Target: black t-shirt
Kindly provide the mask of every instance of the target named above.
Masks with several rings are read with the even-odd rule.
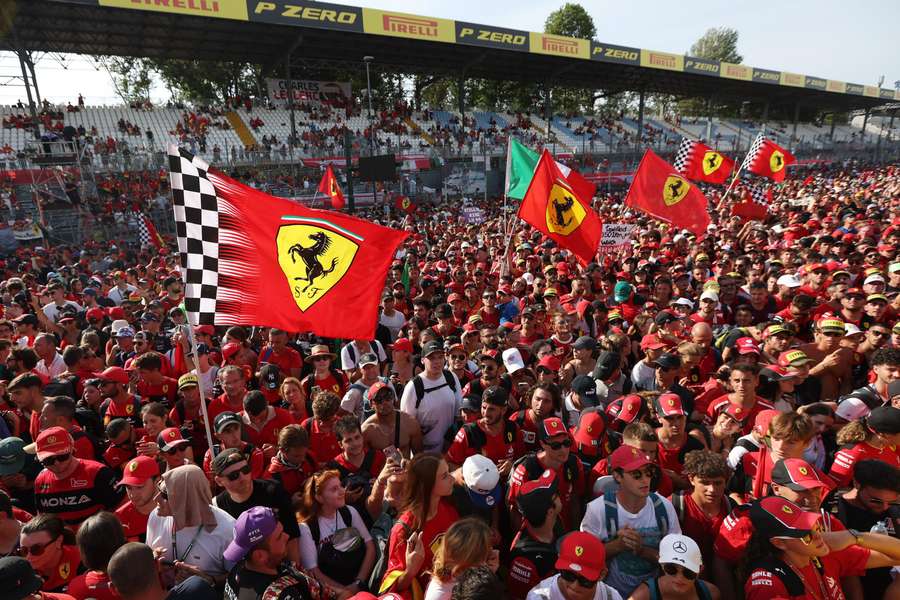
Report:
[[[241,560],[227,576],[223,596],[224,600],[259,600],[268,589],[275,584],[273,592],[277,592],[277,599],[282,600],[318,600],[322,597],[321,590],[316,582],[310,582],[306,575],[299,572],[285,563],[280,566],[278,575],[265,574],[247,569],[245,563]]]
[[[291,538],[299,538],[300,534],[299,528],[291,502],[290,498],[279,482],[268,480],[253,480],[253,491],[250,496],[245,502],[239,503],[233,500],[226,490],[215,496],[216,505],[236,519],[245,511],[255,506],[262,506],[272,508],[276,513],[283,526],[285,533]]]

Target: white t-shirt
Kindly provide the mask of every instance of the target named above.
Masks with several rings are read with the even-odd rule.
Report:
[[[393,316],[388,316],[382,311],[379,317],[379,323],[385,326],[390,332],[391,336],[391,340],[396,340],[400,331],[400,330],[406,321],[406,317],[399,311],[395,310]]]
[[[631,381],[635,387],[644,390],[650,390],[655,380],[655,369],[652,365],[648,365],[644,360],[639,360],[634,366],[631,373]]]
[[[324,543],[331,539],[336,531],[350,526],[354,527],[367,544],[372,539],[368,530],[358,512],[354,507],[348,506],[351,516],[351,524],[345,524],[338,510],[334,518],[327,518],[318,517],[320,535],[318,548],[315,543],[307,523],[299,523],[300,535],[298,540],[302,565],[304,569],[312,569],[318,566],[317,559],[318,549]]]
[[[235,564],[224,559],[223,552],[233,539],[235,519],[225,511],[215,506],[210,506],[218,525],[212,532],[204,530],[197,535],[198,527],[188,527],[177,532],[175,548],[172,539],[173,517],[160,517],[156,508],[150,513],[147,525],[146,544],[152,548],[160,548],[164,550],[163,558],[170,560],[181,560],[211,575],[220,575],[227,574]],[[178,558],[173,554],[177,548]],[[190,551],[184,556],[190,546]]]
[[[349,371],[356,368],[359,360],[363,354],[370,352],[375,353],[378,358],[379,362],[383,364],[387,361],[387,356],[381,344],[377,339],[369,343],[371,349],[364,352],[360,350],[355,341],[353,341],[343,346],[340,353],[341,361],[341,369],[345,371]],[[353,352],[352,357],[349,348],[352,346]]]
[[[57,351],[50,365],[46,364],[45,359],[41,359],[36,366],[35,370],[47,376],[52,380],[68,369],[61,355]]]
[[[751,451],[741,445],[735,445],[729,452],[726,461],[728,465],[731,469],[736,469],[741,462],[743,455]],[[759,448],[759,444],[755,439],[752,434],[748,434],[739,438],[738,441],[748,441]]]
[[[446,582],[442,582],[433,576],[430,580],[425,592],[424,600],[451,600],[452,591],[456,584],[456,579]]]
[[[629,551],[617,555],[607,562],[609,570],[606,582],[624,596],[628,596],[640,583],[656,574],[657,565],[637,556]],[[657,550],[663,534],[658,526],[652,498],[648,496],[642,509],[636,515],[624,509],[617,499],[618,528],[629,526],[641,534],[643,545]],[[593,500],[587,505],[580,529],[593,534],[605,542],[611,536],[606,527],[606,505],[602,496]],[[667,534],[680,534],[682,529],[672,503],[664,497],[658,496],[667,513],[668,529]]]
[[[400,410],[415,418],[422,427],[424,447],[424,452],[441,452],[443,448],[444,435],[452,424],[459,409],[462,400],[460,383],[456,375],[451,373],[455,384],[455,391],[448,386],[443,373],[439,374],[436,379],[428,379],[423,372],[421,378],[424,385],[425,393],[417,409],[416,406],[416,394],[414,384],[415,378],[407,382],[402,394],[400,404]],[[433,388],[440,388],[433,391],[427,391]]]
[[[559,575],[557,574],[543,580],[528,592],[525,600],[565,600],[565,598],[560,590],[557,582]],[[622,600],[622,596],[615,590],[601,581],[595,589],[593,600]]]
[[[55,323],[56,323],[60,316],[61,309],[70,306],[76,313],[83,311],[82,307],[78,303],[66,300],[60,308],[54,301],[42,307],[43,312],[48,319]]]

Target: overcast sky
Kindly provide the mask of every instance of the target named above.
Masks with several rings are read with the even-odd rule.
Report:
[[[740,36],[738,49],[747,65],[805,74],[861,84],[875,85],[884,74],[884,88],[893,88],[895,80],[900,80],[900,0],[868,0],[857,2],[833,0],[732,1],[692,0],[656,0],[618,1],[595,0],[581,2],[594,20],[600,41],[683,54],[710,27],[726,26],[738,29]],[[380,8],[541,32],[546,15],[563,3],[529,0],[428,0],[338,0],[344,4]],[[118,102],[107,74],[88,57],[68,56],[65,61],[66,70],[55,57],[45,56],[38,65],[38,81],[42,94],[55,102],[64,102],[82,93],[89,104],[113,104]],[[18,74],[18,63],[5,53],[0,58],[0,103],[8,104],[25,97],[23,88],[9,77]],[[165,89],[157,88],[152,95],[157,102],[167,96]]]

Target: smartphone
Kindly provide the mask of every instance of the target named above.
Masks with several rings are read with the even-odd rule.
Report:
[[[400,464],[402,460],[402,456],[400,452],[393,444],[383,449],[383,452],[387,460],[388,459],[392,459],[398,464]]]

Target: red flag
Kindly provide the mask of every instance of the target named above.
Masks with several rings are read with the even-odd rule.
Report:
[[[752,173],[762,176],[768,177],[774,181],[779,182],[784,180],[787,166],[796,162],[796,158],[789,152],[768,139],[760,133],[757,137],[749,150],[744,162],[744,167]]]
[[[710,221],[707,209],[707,199],[697,187],[675,171],[675,169],[651,150],[647,150],[635,174],[634,179],[625,200],[626,205],[639,209],[659,219],[680,228],[687,229],[699,237],[705,234]]]
[[[734,169],[734,161],[698,141],[684,138],[680,145],[673,162],[674,169],[689,179],[717,184],[724,184]]]
[[[165,242],[155,228],[155,227],[151,220],[145,215],[141,215],[138,220],[139,234],[139,238],[141,245],[145,245],[149,244],[154,246],[157,250],[161,250],[165,246]]]
[[[757,203],[750,199],[747,199],[746,201],[736,204],[732,207],[731,214],[742,218],[746,220],[757,220],[764,221],[768,216],[768,210],[765,205]]]
[[[345,204],[343,195],[336,178],[331,164],[328,164],[322,179],[318,187],[318,191],[327,195],[331,198],[331,205],[334,210],[342,210]]]
[[[408,234],[337,212],[310,209],[290,200],[274,197],[235,181],[210,168],[204,161],[172,146],[168,151],[182,275],[185,282],[185,307],[192,324],[241,325],[269,326],[292,332],[311,332],[324,337],[351,339],[373,339],[379,303],[387,272],[396,250]]]
[[[518,216],[561,246],[573,252],[584,265],[593,260],[597,252],[602,232],[601,220],[590,204],[590,198],[583,199],[568,181],[553,159],[549,152],[545,150],[542,154],[535,169],[534,174],[520,206]]]
[[[417,210],[417,206],[411,199],[406,196],[402,195],[396,195],[395,198],[394,204],[397,209],[405,212],[410,215],[414,214]]]
[[[813,183],[814,181],[814,177],[811,173],[803,181],[801,185],[805,187]]]

